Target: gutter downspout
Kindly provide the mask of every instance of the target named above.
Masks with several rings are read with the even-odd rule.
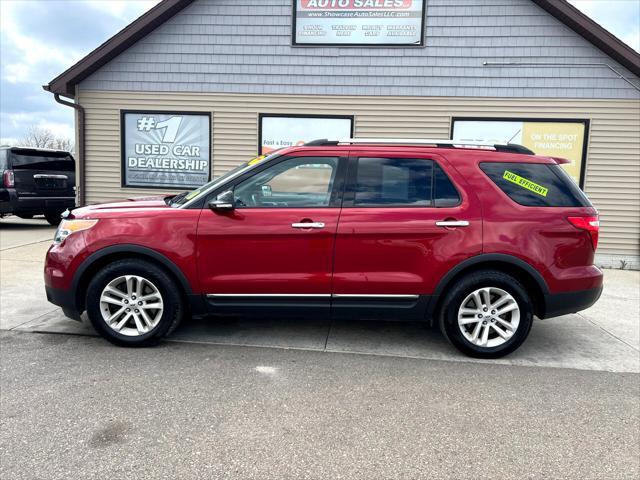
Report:
[[[54,93],[54,98],[57,103],[73,108],[77,113],[78,142],[77,149],[78,173],[78,181],[76,182],[78,189],[78,206],[84,206],[85,202],[85,109],[81,105],[61,99],[59,93]],[[44,85],[43,89],[50,92],[49,85]]]

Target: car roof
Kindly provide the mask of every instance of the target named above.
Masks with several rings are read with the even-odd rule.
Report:
[[[560,164],[569,163],[567,159],[538,155],[532,153],[521,153],[517,151],[501,151],[487,146],[457,145],[438,146],[430,145],[373,143],[369,144],[319,144],[312,142],[304,145],[284,148],[278,151],[278,157],[283,155],[323,153],[334,151],[344,155],[347,151],[352,154],[357,154],[361,152],[375,152],[393,154],[403,153],[425,155],[440,155],[456,162],[467,161],[477,163],[488,161],[528,163]]]
[[[518,144],[511,143],[480,140],[465,140],[414,138],[409,139],[405,138],[350,138],[337,140],[321,139],[305,143],[306,146],[318,146],[347,145],[351,146],[364,145],[399,146],[415,146],[445,148],[479,148],[490,149],[495,151],[516,153],[533,154],[535,153],[528,148]]]

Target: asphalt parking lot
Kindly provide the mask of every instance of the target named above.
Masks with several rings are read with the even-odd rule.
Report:
[[[187,322],[159,348],[140,350],[118,349],[96,337],[89,325],[68,320],[43,297],[42,262],[55,230],[42,220],[23,221],[9,218],[0,221],[0,478],[594,478],[637,478],[640,473],[640,389],[639,272],[606,270],[605,291],[599,303],[583,313],[536,322],[524,347],[503,360],[484,362],[462,357],[434,331],[417,324],[313,321],[220,319]]]

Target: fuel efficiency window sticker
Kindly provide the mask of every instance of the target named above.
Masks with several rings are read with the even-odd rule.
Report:
[[[539,195],[543,197],[547,196],[549,190],[545,187],[525,178],[518,175],[508,170],[505,170],[503,176],[504,179],[521,187]]]

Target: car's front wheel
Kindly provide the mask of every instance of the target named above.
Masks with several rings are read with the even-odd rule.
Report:
[[[181,320],[184,313],[184,303],[175,282],[165,271],[154,264],[143,260],[125,259],[109,264],[97,273],[91,281],[87,290],[86,303],[88,317],[96,330],[109,341],[120,346],[150,346],[156,344],[175,329]]]
[[[62,212],[58,211],[49,211],[44,214],[46,220],[50,225],[55,226],[59,225],[60,224],[62,220],[61,215]]]
[[[443,333],[454,346],[467,355],[482,358],[499,358],[516,350],[528,336],[533,322],[533,307],[531,298],[524,287],[514,277],[498,271],[478,271],[463,277],[453,286],[444,299],[441,311],[440,325]]]

